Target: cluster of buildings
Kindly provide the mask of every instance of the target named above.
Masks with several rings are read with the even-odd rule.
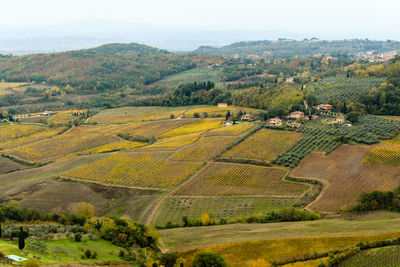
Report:
[[[395,58],[395,57],[398,53],[398,51],[391,51],[383,53],[376,53],[373,51],[367,51],[369,52],[361,53],[357,54],[355,58],[358,59],[362,59],[366,60],[370,62],[383,62],[388,61],[391,59]]]
[[[13,115],[13,119],[15,120],[19,119],[30,118],[38,117],[49,116],[56,114],[56,112],[52,111],[46,111],[39,113],[23,114]]]

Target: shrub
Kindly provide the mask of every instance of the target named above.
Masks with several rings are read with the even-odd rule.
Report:
[[[177,261],[178,255],[177,253],[166,253],[162,255],[160,259],[160,264],[165,266],[166,267],[174,267]]]
[[[25,263],[25,267],[38,267],[40,266],[38,262],[36,260],[32,259],[30,260],[29,260]]]
[[[82,235],[78,233],[76,234],[75,234],[74,238],[76,242],[81,242],[82,236]]]
[[[222,256],[216,253],[210,252],[201,252],[196,254],[192,263],[192,267],[226,267],[226,264]]]

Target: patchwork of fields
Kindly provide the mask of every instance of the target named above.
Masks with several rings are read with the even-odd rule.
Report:
[[[342,145],[335,136],[345,135],[352,140],[370,141],[393,138],[400,124],[394,120],[385,120],[375,116],[360,117],[360,124],[350,129],[321,122],[309,122],[299,131],[289,131],[264,128],[260,122],[244,122],[231,126],[223,126],[221,117],[229,110],[233,116],[239,112],[256,112],[256,110],[237,107],[224,108],[194,106],[173,108],[157,107],[128,107],[102,111],[89,119],[89,123],[69,128],[65,125],[72,119],[70,111],[60,112],[49,118],[52,127],[40,124],[0,124],[0,153],[12,159],[1,158],[0,167],[0,181],[4,178],[7,191],[13,174],[18,175],[18,169],[33,168],[17,162],[47,164],[44,169],[58,166],[54,176],[38,174],[34,177],[58,177],[79,182],[87,182],[104,186],[123,187],[145,192],[156,192],[157,197],[149,197],[146,193],[131,202],[124,200],[123,208],[117,211],[108,210],[107,214],[125,215],[163,227],[168,223],[181,224],[184,215],[191,219],[199,219],[203,213],[209,214],[213,220],[236,218],[243,216],[266,214],[274,210],[308,204],[309,209],[326,212],[337,211],[354,203],[361,192],[376,190],[389,190],[398,186],[399,144],[398,137],[370,146]],[[323,191],[314,199],[318,191],[315,182],[306,183],[301,180],[286,179],[288,175],[299,178],[317,180],[323,183]],[[27,183],[28,174],[24,172],[21,179],[14,180],[12,184]],[[94,159],[74,165],[74,158],[86,157]],[[137,209],[128,208],[129,203],[136,203]],[[368,133],[368,140],[363,137],[362,132]],[[64,163],[69,165],[67,169],[60,168]],[[379,124],[380,130],[370,126]],[[62,202],[54,201],[54,208]]]

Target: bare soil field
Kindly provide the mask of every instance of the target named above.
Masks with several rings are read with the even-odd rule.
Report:
[[[301,162],[298,167],[291,172],[290,176],[295,177],[319,180],[324,184],[324,188],[321,194],[308,207],[314,210],[328,212],[337,211],[349,205],[356,204],[357,197],[363,192],[369,192],[375,190],[389,190],[397,187],[400,183],[400,167],[378,164],[368,165],[362,161],[374,146],[359,146],[343,145],[328,155],[324,155],[324,153],[315,152],[310,155]]]

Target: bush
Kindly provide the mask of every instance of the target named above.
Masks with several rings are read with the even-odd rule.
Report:
[[[225,267],[227,266],[222,256],[216,253],[208,252],[201,252],[196,254],[192,263],[192,267]]]
[[[82,236],[82,235],[78,233],[76,234],[75,234],[74,238],[76,242],[81,242]]]
[[[25,267],[38,267],[40,266],[38,262],[36,260],[32,259],[30,260],[29,260],[25,263]]]
[[[160,259],[160,264],[165,266],[166,267],[174,267],[177,261],[178,255],[177,253],[166,253],[162,255]]]

